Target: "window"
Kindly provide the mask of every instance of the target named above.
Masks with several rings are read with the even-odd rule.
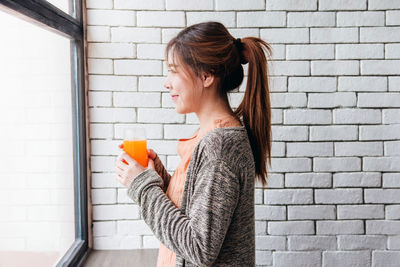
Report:
[[[0,266],[77,266],[88,250],[87,172],[86,141],[86,112],[84,82],[83,30],[80,1],[56,0],[47,1],[41,0],[0,0],[0,30],[2,37],[0,55],[0,180]]]

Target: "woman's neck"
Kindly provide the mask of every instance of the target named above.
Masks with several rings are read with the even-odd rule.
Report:
[[[228,98],[225,99],[220,97],[214,97],[207,101],[204,101],[199,110],[195,112],[200,122],[200,126],[199,133],[202,134],[208,131],[213,125],[215,120],[223,118],[229,116],[235,116],[229,104]]]

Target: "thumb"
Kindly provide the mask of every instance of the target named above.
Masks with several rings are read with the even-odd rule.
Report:
[[[150,157],[148,160],[148,168],[152,168],[151,169],[155,170],[155,167],[154,162]]]

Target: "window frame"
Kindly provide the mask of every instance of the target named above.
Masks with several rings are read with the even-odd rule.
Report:
[[[86,116],[87,112],[85,84],[85,65],[84,32],[83,21],[85,18],[83,12],[85,1],[79,0],[69,0],[69,15],[45,0],[0,0],[0,9],[10,14],[70,39],[71,69],[72,110],[73,150],[74,174],[74,205],[75,227],[75,240],[71,246],[60,260],[58,261],[57,266],[70,267],[81,266],[88,253],[89,247],[89,236],[88,225],[89,221],[88,212],[88,161],[87,148],[88,140]]]

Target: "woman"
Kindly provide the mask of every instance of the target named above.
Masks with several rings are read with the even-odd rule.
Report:
[[[164,84],[169,91],[178,113],[183,114],[194,112],[199,119],[200,127],[191,138],[179,140],[177,149],[182,161],[172,176],[170,176],[153,150],[149,150],[149,166],[147,170],[123,152],[118,157],[115,170],[119,181],[128,188],[128,194],[139,206],[142,217],[156,236],[161,242],[158,258],[158,266],[255,266],[254,191],[254,182],[256,178],[265,186],[267,178],[266,162],[270,157],[271,146],[270,101],[265,50],[271,54],[271,47],[260,38],[250,37],[236,40],[220,22],[208,22],[193,25],[184,29],[168,43],[166,50],[166,61],[170,70]],[[248,79],[243,101],[234,112],[229,105],[227,93],[239,87],[243,80],[243,64],[248,64]]]

